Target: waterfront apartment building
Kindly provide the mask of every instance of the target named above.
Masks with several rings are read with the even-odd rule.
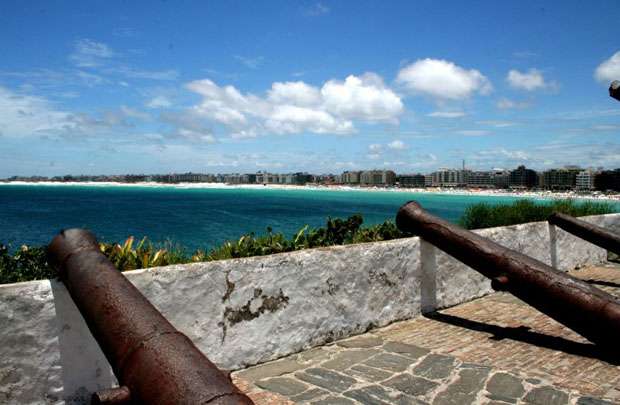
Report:
[[[269,173],[263,172],[260,172],[256,173],[256,183],[259,184],[277,184],[279,181],[278,175],[276,174]]]
[[[602,171],[595,176],[594,183],[596,190],[609,191],[611,190],[616,191],[620,191],[620,168],[613,170],[608,170]]]
[[[241,176],[247,176],[248,181],[252,183],[263,184],[272,184],[295,185],[304,185],[312,181],[313,176],[307,173],[298,172],[296,173],[276,174],[261,172],[254,174],[243,175]],[[246,179],[246,177],[241,178]]]
[[[421,188],[426,187],[426,176],[421,174],[404,174],[397,177],[397,181],[400,187]]]
[[[361,172],[360,177],[360,184],[365,185],[393,185],[396,180],[396,175],[394,171],[388,170],[371,170]]]
[[[523,165],[520,165],[517,169],[510,171],[509,180],[509,186],[512,188],[532,188],[538,186],[538,179],[537,174],[534,170],[528,169]]]
[[[431,174],[432,178],[432,186],[441,187],[453,187],[464,186],[467,184],[469,176],[471,172],[470,170],[462,170],[442,168],[437,171]]]
[[[542,181],[540,185],[542,188],[550,190],[570,190],[576,188],[576,176],[582,171],[580,168],[572,166],[558,169],[553,169],[547,170],[542,173]]]
[[[216,176],[208,174],[200,174],[194,173],[188,172],[190,173],[179,174],[157,175],[151,176],[155,181],[169,183],[176,183],[199,182],[213,182],[217,181]]]
[[[222,179],[224,183],[231,184],[256,184],[257,175],[252,173],[249,174],[224,174]]]
[[[509,186],[510,175],[510,171],[502,169],[493,169],[491,172],[492,183],[495,188],[501,189],[508,188]]]
[[[468,174],[467,179],[467,187],[478,188],[491,188],[495,187],[493,180],[493,175],[492,177],[493,172],[489,171],[473,171]]]
[[[595,188],[594,180],[596,175],[591,169],[588,169],[578,172],[575,179],[575,186],[576,190],[583,191],[589,191]]]
[[[360,181],[361,171],[344,171],[340,177],[340,181],[339,182],[343,184],[360,184]]]

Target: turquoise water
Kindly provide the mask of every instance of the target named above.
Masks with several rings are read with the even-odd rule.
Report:
[[[167,187],[67,186],[22,185],[1,185],[0,190],[0,243],[7,243],[15,247],[22,244],[41,245],[48,243],[55,234],[64,228],[81,227],[90,229],[103,241],[121,241],[131,234],[139,238],[147,235],[153,242],[174,241],[191,250],[215,246],[227,240],[236,240],[243,234],[250,232],[263,233],[268,225],[275,231],[291,235],[306,224],[314,227],[324,225],[326,217],[346,217],[358,213],[362,214],[366,224],[380,223],[388,219],[393,220],[398,209],[405,202],[415,199],[431,212],[450,221],[456,221],[469,204],[480,202],[498,203],[515,201],[516,197],[502,197],[466,196],[420,193],[343,191],[300,189],[187,189]]]

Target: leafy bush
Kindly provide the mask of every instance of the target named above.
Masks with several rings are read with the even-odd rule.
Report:
[[[398,230],[392,222],[387,221],[383,224],[362,228],[363,218],[359,215],[354,215],[346,219],[328,219],[325,227],[311,229],[306,225],[289,239],[281,233],[275,233],[268,227],[266,234],[258,236],[252,233],[244,235],[238,241],[228,241],[210,251],[198,250],[189,256],[182,247],[167,241],[161,248],[156,246],[144,238],[134,247],[135,238],[131,236],[123,243],[100,243],[100,249],[118,269],[122,271],[175,264],[267,255],[309,248],[393,239],[407,235]],[[55,273],[46,262],[45,247],[29,248],[24,246],[14,254],[10,254],[8,247],[0,245],[0,284],[40,279],[53,278]]]
[[[100,249],[110,260],[114,264],[116,268],[123,270],[130,270],[142,268],[154,267],[169,264],[168,251],[164,249],[155,249],[152,244],[148,242],[146,237],[141,240],[134,250],[133,245],[134,237],[130,236],[122,245],[115,243],[100,243]]]
[[[0,284],[12,283],[31,280],[46,279],[55,277],[55,273],[47,263],[46,258],[45,247],[31,247],[23,246],[12,255],[7,246],[0,244]]]
[[[388,240],[410,236],[406,233],[400,231],[392,221],[367,227],[362,227],[363,219],[361,215],[354,215],[346,219],[336,219],[328,218],[325,227],[313,228],[305,226],[289,238],[268,228],[266,234],[257,236],[252,233],[244,235],[236,241],[228,241],[221,245],[208,251],[198,250],[190,255],[180,246],[167,241],[162,247],[155,246],[144,237],[134,248],[134,237],[129,237],[123,244],[115,243],[100,243],[100,249],[112,262],[121,271],[175,264],[267,255],[318,247]],[[471,229],[509,225],[537,221],[544,221],[553,212],[560,212],[575,216],[606,214],[614,211],[614,207],[609,204],[590,202],[577,203],[571,200],[554,201],[550,203],[536,203],[530,200],[520,200],[511,204],[503,205],[475,204],[468,207],[459,222],[461,226]],[[0,284],[40,279],[54,278],[55,273],[46,262],[45,247],[29,247],[23,246],[12,255],[7,247],[0,244]]]
[[[492,205],[485,203],[479,203],[468,206],[459,221],[459,225],[467,229],[476,229],[511,225],[516,224],[540,221],[544,221],[554,212],[564,213],[576,217],[581,216],[607,214],[615,211],[613,205],[605,203],[587,201],[583,202],[578,202],[569,199],[567,200],[556,200],[546,203],[537,203],[531,200],[518,200],[511,204]]]

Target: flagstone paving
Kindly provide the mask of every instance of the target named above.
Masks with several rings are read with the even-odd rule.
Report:
[[[508,294],[496,293],[433,314],[398,323],[358,336],[233,373],[232,380],[258,404],[435,404],[439,405],[479,403],[484,404],[599,405],[620,403],[620,359],[598,351],[596,347],[580,336]],[[572,273],[613,294],[620,295],[620,265],[609,264]]]

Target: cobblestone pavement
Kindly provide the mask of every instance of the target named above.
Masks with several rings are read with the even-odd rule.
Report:
[[[596,405],[620,403],[620,367],[578,335],[508,294],[496,293],[434,314],[398,323],[358,336],[233,373],[233,381],[258,404],[310,403],[315,404],[505,404],[516,403],[549,405],[560,404]],[[578,277],[589,281],[613,294],[620,295],[620,265],[607,265],[573,272]]]

